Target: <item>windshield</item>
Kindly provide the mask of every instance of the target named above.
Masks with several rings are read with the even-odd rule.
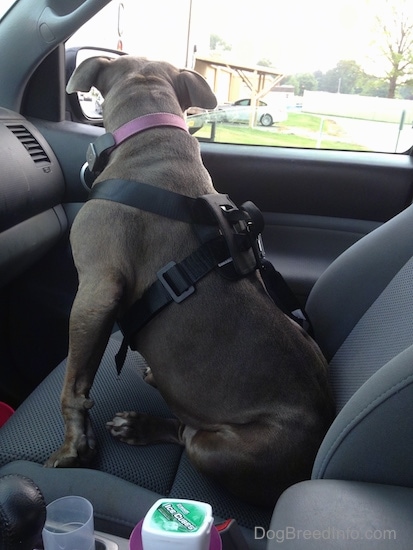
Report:
[[[0,5],[0,21],[12,5],[18,1],[19,0],[1,0]]]

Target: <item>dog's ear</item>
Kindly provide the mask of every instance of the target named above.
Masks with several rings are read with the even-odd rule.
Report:
[[[212,109],[216,107],[217,101],[215,96],[205,79],[199,73],[186,69],[180,70],[180,72],[175,81],[175,90],[182,109],[184,111],[191,107],[197,107],[207,109]]]
[[[76,68],[69,80],[66,89],[68,94],[79,91],[84,92],[88,92],[94,85],[104,96],[104,90],[100,89],[104,86],[100,83],[101,78],[100,77],[104,69],[110,64],[111,60],[105,57],[93,57],[85,60]]]

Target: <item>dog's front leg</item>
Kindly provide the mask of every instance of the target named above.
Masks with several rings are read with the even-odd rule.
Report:
[[[120,301],[123,292],[122,285],[117,282],[108,280],[98,282],[94,277],[91,285],[82,281],[72,308],[69,331],[69,352],[65,379],[61,397],[61,405],[65,428],[65,436],[63,445],[48,459],[45,465],[49,467],[74,467],[88,465],[95,453],[95,442],[88,414],[89,409],[93,406],[93,402],[89,395],[92,384],[110,335],[117,314]]]

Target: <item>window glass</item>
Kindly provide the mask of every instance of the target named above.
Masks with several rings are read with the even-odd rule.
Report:
[[[336,0],[330,3],[323,0],[257,0],[252,3],[241,3],[237,0],[153,0],[149,3],[135,0],[114,0],[69,41],[71,45],[87,45],[122,49],[128,53],[169,61],[177,66],[195,69],[205,77],[215,92],[218,102],[217,110],[188,116],[188,125],[200,129],[193,135],[211,141],[262,145],[394,152],[406,151],[413,143],[413,11],[410,0]]]
[[[13,4],[16,3],[17,0],[1,0],[0,5],[0,20],[1,20]]]

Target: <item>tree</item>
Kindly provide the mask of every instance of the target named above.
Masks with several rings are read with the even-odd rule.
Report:
[[[317,81],[315,77],[312,73],[298,73],[300,74],[292,75],[283,80],[283,84],[293,85],[295,89],[295,95],[303,95],[305,90],[313,91],[317,90],[318,86]]]
[[[342,60],[337,63],[335,68],[331,69],[324,74],[318,77],[319,87],[320,90],[334,93],[340,92],[346,94],[351,94],[360,93],[362,81],[365,75],[364,72],[356,62],[352,60]]]
[[[257,66],[270,67],[274,67],[274,65],[270,59],[266,58],[262,58],[257,62]]]
[[[210,50],[226,51],[230,51],[233,47],[218,35],[216,34],[211,34],[210,37]]]
[[[404,84],[405,85],[400,86],[399,90],[399,94],[402,99],[404,99],[413,100],[413,81],[409,81]]]
[[[413,13],[411,0],[385,0],[383,11],[376,18],[376,23],[378,34],[382,38],[378,45],[387,62],[386,77],[388,84],[388,89],[387,98],[395,98],[397,88],[406,81],[413,72]]]
[[[381,97],[386,98],[388,91],[388,85],[385,79],[377,77],[372,75],[364,74],[360,82],[360,95],[374,97]]]

